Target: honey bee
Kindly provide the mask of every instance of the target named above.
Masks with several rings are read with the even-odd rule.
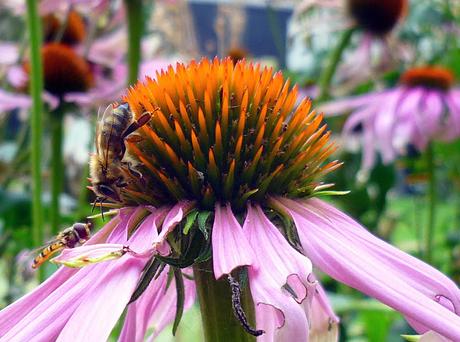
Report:
[[[32,265],[33,270],[37,268],[46,261],[53,255],[61,250],[65,248],[74,248],[77,244],[81,244],[88,240],[90,236],[91,227],[91,223],[75,223],[58,234],[55,239],[51,240],[42,250],[35,258]]]
[[[133,174],[140,176],[138,171],[131,168],[130,163],[122,161],[126,152],[125,140],[130,134],[147,123],[151,117],[151,113],[145,113],[136,121],[132,112],[129,107],[128,103],[123,103],[115,107],[112,105],[107,108],[98,123],[96,135],[96,153],[91,155],[90,162],[90,173],[93,190],[98,197],[97,201],[102,202],[106,197],[116,202],[121,202],[120,189],[127,186],[123,174],[123,168],[127,168]]]

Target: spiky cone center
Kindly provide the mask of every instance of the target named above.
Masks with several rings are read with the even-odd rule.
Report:
[[[241,61],[234,65],[230,58],[221,61],[203,59],[198,63],[193,61],[189,65],[179,64],[157,75],[156,81],[149,78],[129,90],[123,100],[128,103],[136,118],[146,112],[153,113],[151,120],[136,132],[141,137],[127,140],[129,158],[133,158],[141,163],[136,167],[143,175],[143,182],[129,181],[128,186],[122,189],[125,197],[140,203],[149,202],[155,204],[188,199],[194,200],[204,208],[212,208],[217,201],[230,202],[235,209],[242,208],[247,201],[263,201],[268,194],[301,197],[313,195],[318,187],[324,187],[319,178],[339,166],[339,161],[324,162],[335,150],[335,146],[329,142],[330,133],[322,122],[323,116],[310,111],[311,101],[304,99],[296,109],[297,86],[291,88],[280,72],[274,74],[273,70]]]
[[[89,63],[75,52],[72,48],[64,44],[58,43],[50,43],[45,45],[42,49],[44,80],[44,88],[51,93],[59,96],[69,92],[80,92],[88,90],[93,84],[93,74]],[[26,71],[30,70],[27,63],[25,66]]]
[[[408,7],[408,0],[347,0],[347,4],[348,10],[351,16],[356,22],[358,26],[367,31],[376,35],[384,35],[391,31],[402,17],[406,14]]]
[[[422,67],[416,67],[408,70],[402,74],[400,82],[405,85],[411,87],[419,87],[432,88],[446,91],[452,87],[455,81],[453,73],[449,70],[445,68],[437,66],[426,66]]]
[[[77,44],[82,42],[86,35],[86,29],[84,19],[78,12],[71,10],[66,17],[61,18],[54,14],[49,14],[43,17],[43,29],[45,42],[52,42],[58,40],[58,42],[71,45]]]

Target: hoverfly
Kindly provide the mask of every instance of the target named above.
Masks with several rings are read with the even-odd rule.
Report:
[[[33,262],[32,267],[34,269],[38,268],[38,267],[49,259],[56,253],[65,248],[74,248],[77,244],[81,244],[85,242],[89,239],[90,235],[91,227],[91,223],[76,223],[61,232],[43,248],[41,252],[35,258]]]

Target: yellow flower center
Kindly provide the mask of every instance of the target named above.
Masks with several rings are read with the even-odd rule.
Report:
[[[122,192],[131,200],[156,204],[187,199],[195,200],[204,207],[212,207],[216,201],[229,202],[236,208],[241,208],[248,200],[263,201],[268,194],[274,194],[300,197],[313,195],[317,189],[326,187],[317,179],[341,165],[336,161],[324,163],[336,147],[328,141],[330,135],[322,121],[322,116],[310,111],[311,102],[305,99],[296,109],[297,86],[291,88],[280,72],[274,74],[273,70],[241,61],[234,65],[230,58],[223,61],[203,59],[200,63],[192,62],[188,65],[178,64],[159,74],[155,80],[149,78],[130,89],[124,99],[138,119],[145,111],[153,114],[151,120],[134,133],[140,136],[135,139],[127,139],[127,155],[140,163],[134,166],[142,175],[142,182],[131,176]]]

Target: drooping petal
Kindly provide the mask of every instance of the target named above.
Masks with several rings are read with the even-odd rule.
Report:
[[[312,199],[302,202],[278,197],[274,203],[290,214],[296,225],[303,249],[316,266],[334,278],[375,298],[401,312],[411,321],[417,322],[416,330],[423,333],[430,329],[454,340],[460,340],[460,317],[455,314],[460,309],[460,292],[454,283],[441,273],[428,265],[375,237],[357,223],[336,209],[317,199]]]
[[[233,214],[229,204],[225,208],[216,203],[214,221],[212,233],[213,267],[216,279],[219,279],[222,275],[230,273],[235,267],[251,265],[253,262],[253,254],[240,225]]]
[[[63,250],[59,256],[52,259],[51,262],[69,267],[73,267],[77,268],[87,266],[90,264],[117,259],[123,256],[128,251],[125,251],[125,246],[121,244],[96,244],[94,245],[82,246]]]
[[[335,314],[324,290],[318,282],[317,282],[311,302],[306,302],[302,304],[307,312],[307,316],[310,324],[309,337],[309,342],[333,342],[338,341],[339,327],[338,328],[339,319]]]
[[[450,141],[459,137],[460,135],[460,102],[458,99],[460,92],[450,92],[445,98],[448,108],[449,112],[447,120],[447,125],[448,129],[446,133],[446,137],[442,140]]]
[[[173,322],[176,314],[176,302],[177,300],[175,284],[171,284],[166,293],[159,303],[151,310],[150,314],[149,327],[153,329],[153,333],[147,340],[153,342],[156,337],[163,331],[163,329]],[[192,307],[196,298],[196,291],[195,282],[184,277],[184,294],[185,298],[184,307],[184,312]],[[193,273],[185,268],[182,273],[192,274]]]
[[[275,289],[282,291],[282,287],[288,284],[296,291],[296,300],[301,303],[307,295],[307,289],[310,285],[308,278],[312,271],[312,266],[310,260],[298,252],[288,243],[286,239],[265,215],[261,207],[249,205],[243,228],[244,235],[246,236],[250,246],[254,253],[255,259],[251,267],[255,276],[259,273],[264,273],[273,280],[269,283],[275,283]],[[250,280],[257,281],[257,277]]]
[[[132,256],[129,252],[119,259],[107,264],[97,264],[93,266],[106,266],[103,274],[96,274],[97,279],[94,286],[91,291],[86,293],[82,301],[63,328],[59,336],[58,341],[80,340],[84,341],[88,340],[103,341],[107,340],[113,328],[126,307],[137,284],[145,264],[151,255],[146,255],[143,257]],[[150,222],[144,221],[136,230],[128,240],[123,242],[137,250],[145,250],[149,249],[152,243],[151,236],[152,235]],[[138,214],[139,210],[134,210],[128,219],[128,224]],[[125,231],[128,231],[128,226],[125,226]],[[117,236],[124,236],[120,234]]]
[[[249,280],[251,293],[255,304],[256,318],[256,323],[257,329],[262,329],[265,333],[258,337],[258,342],[273,341],[308,341],[308,323],[306,315],[301,305],[291,297],[272,286],[265,286],[270,283],[271,279],[264,279],[264,274],[260,273],[257,275],[252,274],[254,271],[250,266],[249,271]]]
[[[153,333],[151,339],[155,337],[169,324],[174,320],[177,300],[175,283],[173,281],[167,289],[169,266],[167,266],[156,280],[155,278],[139,299],[129,305],[123,328],[118,342],[140,342],[145,340],[145,335],[148,328],[153,328]],[[194,303],[196,294],[194,281],[184,278],[185,301],[184,306],[184,311],[190,308]]]
[[[346,112],[351,110],[356,109],[374,102],[387,93],[382,91],[382,93],[363,95],[342,99],[321,105],[318,109],[319,112],[323,112],[326,117],[338,115],[342,114],[346,114]]]
[[[103,341],[107,340],[113,328],[121,315],[131,296],[136,286],[146,260],[142,260],[127,255],[121,259],[116,261],[117,265],[114,267],[109,267],[104,277],[98,276],[98,285],[92,288],[70,318],[59,335],[58,341],[68,341],[72,340],[81,341]]]
[[[52,293],[60,289],[63,284],[74,276],[79,271],[76,269],[71,269],[63,267],[56,271],[53,275],[31,292],[12,304],[0,311],[0,336],[3,336],[24,318],[40,304],[44,302]],[[120,222],[120,218],[118,216],[114,218],[92,237],[87,241],[85,245],[89,245],[102,242],[107,236]],[[63,295],[67,290],[59,292]]]
[[[181,222],[184,217],[187,213],[193,206],[193,202],[187,201],[180,201],[171,209],[170,209],[165,218],[160,232],[158,236],[154,240],[154,244],[161,245],[164,241],[169,233],[174,229],[179,222]]]

